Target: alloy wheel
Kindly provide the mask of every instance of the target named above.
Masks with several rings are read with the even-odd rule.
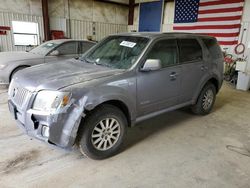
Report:
[[[204,110],[207,110],[212,106],[214,98],[214,94],[212,90],[210,89],[208,90],[207,90],[203,98],[202,102],[202,106]]]
[[[92,132],[91,139],[93,146],[98,150],[105,151],[111,148],[115,145],[119,138],[121,133],[121,127],[119,123],[116,119],[112,118],[108,118],[101,120],[94,128]]]

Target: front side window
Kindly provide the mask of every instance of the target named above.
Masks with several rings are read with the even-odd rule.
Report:
[[[57,48],[56,50],[58,50],[59,54],[62,55],[66,55],[77,54],[77,44],[79,43],[75,42],[66,42],[68,43],[64,43]]]
[[[82,59],[89,63],[91,63],[117,69],[127,69],[129,68],[135,63],[139,56],[145,48],[149,40],[148,38],[131,36],[111,36],[101,42],[100,43],[97,47],[89,51]]]
[[[180,63],[186,63],[194,61],[201,60],[202,58],[202,49],[199,43],[196,39],[182,39],[178,40],[178,41],[180,53]]]
[[[167,40],[162,40],[157,42],[152,48],[149,52],[147,56],[147,59],[160,59],[163,68],[166,67],[174,65],[177,63],[177,47],[176,40],[174,39],[169,39]]]
[[[27,46],[28,45],[35,46],[39,44],[39,38],[38,23],[32,22],[13,21],[12,21],[13,35],[14,40],[14,44],[18,46],[23,45]]]
[[[55,41],[49,41],[47,42],[46,42],[32,49],[30,52],[31,53],[42,55],[44,56],[47,55],[47,54],[61,44],[59,43],[61,42]]]

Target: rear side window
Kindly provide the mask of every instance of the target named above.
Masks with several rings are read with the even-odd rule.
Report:
[[[211,57],[214,58],[221,58],[223,57],[221,49],[216,40],[217,39],[213,39],[205,38],[207,39],[202,39],[209,52]]]
[[[160,59],[162,64],[163,69],[165,67],[171,66],[176,64],[177,56],[177,47],[176,40],[172,39],[167,39],[169,40],[163,40],[156,42],[152,48],[149,52],[147,56],[147,59]]]
[[[178,41],[180,53],[180,63],[188,63],[194,61],[203,59],[202,58],[202,49],[199,43],[196,39],[179,39]]]

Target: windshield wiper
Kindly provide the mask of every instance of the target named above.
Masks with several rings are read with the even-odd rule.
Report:
[[[99,63],[95,60],[91,60],[87,58],[84,58],[84,60],[88,63],[94,64],[95,65],[99,65],[104,66],[100,63]]]
[[[99,63],[95,60],[91,60],[87,58],[81,58],[81,60],[87,62],[85,63],[90,63],[95,65],[102,66],[110,68],[112,68],[112,66],[108,64],[100,63]]]
[[[95,65],[103,66],[109,68],[115,68],[111,65],[106,63],[97,63],[96,61]]]

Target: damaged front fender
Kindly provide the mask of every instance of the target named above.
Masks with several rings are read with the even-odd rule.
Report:
[[[51,126],[50,131],[49,141],[64,148],[69,148],[74,144],[78,129],[82,119],[83,118],[85,117],[84,110],[85,105],[87,101],[88,96],[85,96],[80,99],[76,101],[73,102],[68,108],[66,112],[58,114],[57,117],[53,117],[53,121],[58,125],[54,126]]]

